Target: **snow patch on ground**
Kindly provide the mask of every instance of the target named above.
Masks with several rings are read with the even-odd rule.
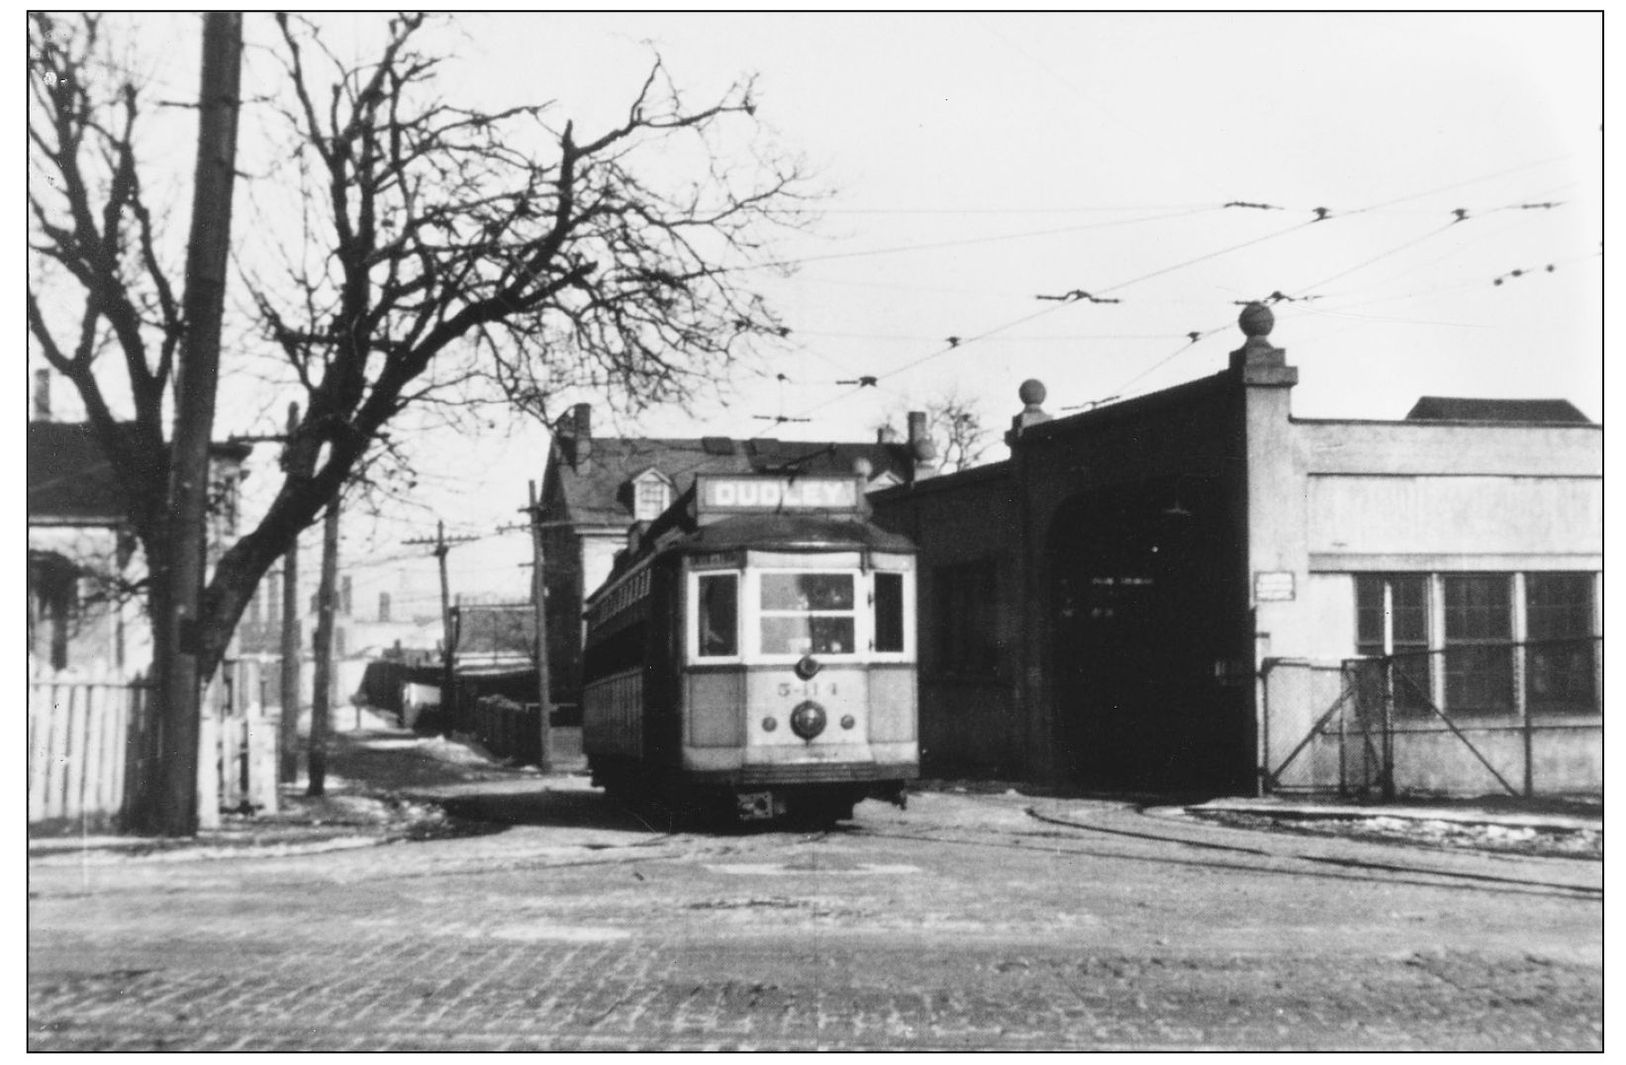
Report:
[[[1377,815],[1346,818],[1273,816],[1269,813],[1217,810],[1193,811],[1200,817],[1232,826],[1313,835],[1402,843],[1441,848],[1462,848],[1525,855],[1601,860],[1603,855],[1603,834],[1601,828],[1569,828],[1492,824],[1455,820]]]

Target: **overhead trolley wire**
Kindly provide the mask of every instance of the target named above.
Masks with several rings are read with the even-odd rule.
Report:
[[[746,265],[724,268],[715,272],[738,272],[743,270],[780,268],[811,263],[933,250],[1071,233],[1097,229],[1111,228],[1192,216],[1220,209],[1210,205],[1195,208],[1131,219],[1087,223],[1075,226],[1059,227],[1015,233],[855,251],[803,256]]]
[[[1312,208],[1313,217],[1259,237],[1199,255],[1095,291],[1098,296],[1287,235],[1331,219],[1342,219],[1377,212],[1392,206],[1550,164],[1569,156],[1555,156],[1404,195],[1350,211],[1336,211],[1327,207]],[[1212,206],[1142,218],[989,237],[780,260],[755,266],[760,267],[782,267],[807,263],[962,246],[1156,221],[1225,209]],[[952,337],[944,346],[889,371],[864,378],[866,382],[900,375],[968,345],[1008,331],[1081,300],[1061,299],[1054,304],[976,334]],[[1471,217],[1465,209],[1456,209],[1454,220],[1298,291],[1296,298],[1310,298],[1313,289],[1340,279],[1427,240]],[[1117,390],[1119,395],[1223,326],[1190,332],[1188,342],[1137,374]],[[858,394],[868,384],[861,384],[851,390],[802,410],[794,419],[799,420]],[[1232,206],[1277,208],[1245,201],[1229,201]],[[780,416],[775,424],[793,420],[793,416]],[[1112,301],[1095,298],[1086,302],[1103,303]]]

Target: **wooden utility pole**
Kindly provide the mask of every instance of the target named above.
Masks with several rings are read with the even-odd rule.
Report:
[[[543,532],[536,483],[533,479],[529,484],[529,513],[533,547],[533,602],[536,649],[535,657],[538,679],[540,730],[539,767],[543,773],[551,772],[552,767],[551,716],[552,709],[550,687],[549,650],[547,635]]]
[[[402,541],[406,545],[432,545],[439,567],[443,628],[442,655],[442,715],[450,713],[453,696],[453,631],[447,558],[451,545],[477,539],[472,536],[455,537],[450,540],[446,539],[443,521],[437,521],[437,532],[434,540],[423,538]]]
[[[327,745],[333,668],[332,654],[339,537],[340,496],[336,495],[328,505],[323,524],[323,549],[318,597],[318,615],[315,631],[313,700],[309,742],[309,796],[324,795]]]
[[[279,782],[287,784],[295,783],[298,773],[298,729],[301,707],[300,693],[302,650],[299,628],[298,539],[296,534],[284,558],[280,677],[281,699],[281,719],[279,729]],[[291,438],[298,424],[299,407],[297,403],[289,403],[287,437]]]
[[[206,523],[209,487],[209,464],[219,372],[220,346],[236,165],[242,42],[242,13],[213,10],[204,14],[197,153],[183,305],[186,325],[175,370],[175,414],[168,495],[170,530],[165,556],[154,575],[164,587],[155,598],[168,606],[155,618],[158,701],[157,783],[146,791],[154,801],[138,805],[137,828],[169,836],[195,835],[198,824],[199,741],[201,728],[199,607],[207,564]]]

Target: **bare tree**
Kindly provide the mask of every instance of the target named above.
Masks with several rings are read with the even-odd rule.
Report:
[[[31,159],[62,180],[48,184],[58,198],[29,186],[36,249],[70,273],[86,293],[75,347],[59,346],[31,281],[27,305],[31,331],[45,358],[77,386],[106,455],[125,488],[128,514],[147,555],[155,663],[150,676],[157,694],[154,726],[143,739],[147,763],[170,768],[139,788],[131,816],[137,827],[176,835],[195,831],[199,693],[201,651],[198,599],[203,583],[210,440],[214,415],[236,161],[242,34],[240,14],[215,11],[204,16],[194,194],[181,299],[161,269],[153,220],[144,203],[131,133],[139,111],[137,93],[128,88],[101,108],[80,81],[84,63],[46,14],[32,16],[32,87]],[[93,364],[105,329],[118,341],[137,418],[133,428],[114,421]],[[165,442],[160,415],[168,386],[174,389],[174,436]],[[88,170],[99,170],[103,178],[99,218],[94,211]],[[131,269],[152,279],[149,291],[133,290],[124,280]],[[160,335],[157,359],[149,363],[144,334],[152,330]],[[87,18],[82,42],[94,48],[98,23]],[[123,126],[99,121],[105,114]]]
[[[239,226],[256,241],[290,240],[275,270],[264,247],[239,239],[236,254],[263,330],[303,411],[283,448],[281,480],[260,522],[222,553],[202,594],[196,625],[201,676],[213,672],[260,578],[325,508],[405,410],[496,397],[545,417],[551,396],[587,385],[630,407],[682,399],[761,338],[780,336],[781,325],[746,281],[778,226],[799,223],[803,177],[794,164],[757,152],[746,166],[721,146],[737,125],[753,132],[755,105],[748,80],[704,106],[684,103],[657,57],[618,124],[583,134],[539,104],[486,113],[445,102],[435,92],[440,65],[422,14],[389,18],[376,53],[362,62],[343,61],[311,20],[278,14],[272,48],[281,65],[282,83],[258,109],[286,132],[288,168],[266,180],[298,206],[299,225]],[[101,18],[88,14],[70,25],[37,13],[30,22],[30,159],[31,271],[27,313],[36,351],[75,387],[125,489],[128,515],[150,563],[162,554],[164,492],[172,451],[163,416],[185,320],[138,158],[146,99],[142,87],[107,58]],[[693,164],[684,174],[671,173],[674,159]],[[77,311],[60,311],[77,291]]]
[[[987,425],[979,402],[952,389],[923,404],[921,408],[926,415],[927,434],[938,450],[940,472],[947,473],[967,469],[980,464],[994,438]],[[899,410],[876,428],[886,429],[904,416]]]

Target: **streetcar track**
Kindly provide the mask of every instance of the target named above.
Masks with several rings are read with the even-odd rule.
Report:
[[[1426,887],[1449,891],[1494,892],[1602,902],[1602,889],[1589,886],[1505,878],[1488,884],[1451,871],[1389,865],[1352,860],[1325,870],[1280,868],[1236,862],[1208,861],[1121,851],[1044,846],[1030,846],[994,839],[971,839],[901,832],[889,832],[861,829],[855,834],[877,838],[966,846],[1014,849],[1035,854],[1145,862],[1211,870],[1217,869],[1265,875]],[[1314,863],[1314,857],[1292,854],[1277,855],[1255,849],[1207,844],[1211,847],[1255,857],[1289,860],[1301,858]],[[1190,845],[1192,841],[1146,834],[1140,836],[1147,841]],[[1069,822],[1069,827],[1084,829],[1091,827]],[[1137,835],[1112,829],[1117,834]]]
[[[1045,823],[1088,831],[1158,842],[1174,843],[1185,846],[1234,852],[1264,857],[1304,861],[1341,867],[1416,875],[1435,876],[1497,884],[1595,894],[1601,899],[1601,888],[1453,870],[1431,867],[1370,861],[1365,859],[1322,856],[1294,852],[1281,854],[1254,847],[1187,839],[1176,836],[1091,825],[1041,814],[1034,807],[1027,807],[1024,812],[1030,817]]]

